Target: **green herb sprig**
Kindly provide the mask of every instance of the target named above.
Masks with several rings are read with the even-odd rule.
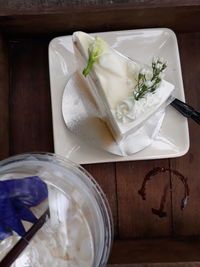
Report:
[[[106,43],[100,38],[99,37],[95,37],[95,39],[93,43],[89,46],[88,53],[89,57],[88,62],[86,67],[82,72],[85,77],[88,75],[93,65],[99,58],[103,53],[106,47]]]
[[[162,61],[161,59],[156,59],[158,60],[153,60],[152,65],[152,71],[147,71],[143,69],[140,71],[137,77],[137,81],[136,88],[137,88],[134,93],[134,97],[137,101],[142,98],[148,93],[150,92],[152,93],[157,89],[160,84],[160,83],[162,80],[163,73],[167,66],[167,63]]]

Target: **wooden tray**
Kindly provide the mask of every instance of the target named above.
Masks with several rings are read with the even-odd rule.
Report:
[[[103,0],[105,1],[85,1],[85,5],[78,1],[74,1],[70,4],[66,1],[61,1],[61,7],[50,4],[45,6],[46,1],[37,1],[37,5],[30,1],[20,1],[24,4],[18,7],[14,4],[3,3],[0,12],[0,25],[1,29],[0,46],[0,153],[1,159],[14,154],[33,151],[48,151],[53,152],[53,140],[48,65],[48,45],[50,40],[57,36],[70,34],[75,30],[84,30],[88,32],[156,27],[168,27],[176,32],[179,44],[186,98],[187,102],[200,110],[199,76],[200,68],[200,2],[195,0],[173,1],[115,1],[119,4]],[[110,264],[134,264],[132,266],[152,266],[156,263],[162,264],[170,263],[190,266],[189,263],[195,263],[198,267],[200,260],[200,182],[199,178],[200,168],[199,143],[200,127],[195,122],[189,121],[191,146],[189,152],[183,157],[175,159],[97,164],[84,166],[96,179],[106,194],[112,209],[115,227],[115,240],[110,258]],[[180,201],[183,195],[183,186],[173,175],[163,174],[148,184],[147,195],[147,201],[143,201],[138,194],[145,174],[154,167],[168,167],[178,170],[187,177],[190,191],[190,197],[187,205],[183,211],[180,210]],[[159,208],[164,186],[169,182],[171,189],[167,195],[165,210],[168,217],[160,218],[151,213],[151,208]],[[152,263],[147,265],[141,263]]]

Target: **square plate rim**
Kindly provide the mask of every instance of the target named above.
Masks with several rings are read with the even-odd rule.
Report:
[[[164,154],[165,155],[156,155],[148,156],[150,155],[139,157],[132,159],[131,156],[122,156],[112,155],[111,153],[107,152],[111,157],[109,160],[103,158],[90,160],[90,161],[86,160],[82,160],[75,163],[82,164],[88,164],[107,163],[132,161],[147,160],[163,159],[170,158],[175,158],[180,157],[184,155],[189,151],[190,143],[189,132],[188,121],[187,119],[185,124],[186,138],[186,142],[184,148],[177,152]],[[178,58],[181,77],[182,80],[182,72],[180,62],[180,57],[179,53],[177,37],[175,33],[172,29],[165,27],[160,27],[156,28],[154,27],[152,28],[141,28],[133,29],[110,31],[103,31],[88,33],[91,34],[96,34],[123,33],[127,32],[132,33],[139,31],[166,31],[171,35],[174,40],[177,50],[177,54]],[[57,149],[55,144],[56,132],[54,121],[52,93],[53,88],[52,83],[51,67],[50,60],[51,47],[52,43],[62,38],[70,38],[73,36],[71,35],[63,35],[55,37],[49,42],[48,49],[48,56],[49,68],[50,90],[51,96],[52,116],[53,132],[54,146],[54,150],[56,154],[58,154],[62,155]],[[181,100],[185,101],[185,91],[183,86],[183,99]],[[64,121],[63,119],[63,123],[65,124]],[[140,152],[133,154],[134,155],[138,153]],[[112,156],[116,157],[112,158]],[[69,158],[71,161],[70,157]]]

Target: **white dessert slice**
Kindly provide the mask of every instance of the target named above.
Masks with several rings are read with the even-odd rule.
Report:
[[[107,124],[117,142],[134,132],[145,123],[148,118],[158,110],[160,106],[164,104],[171,94],[174,89],[174,86],[168,82],[164,80],[161,81],[158,88],[152,93],[148,93],[140,99],[136,100],[134,96],[134,90],[137,90],[137,81],[136,76],[142,67],[139,63],[135,62],[124,56],[100,39],[103,47],[102,53],[98,57],[86,78],[90,91],[94,98],[102,115],[102,118]],[[75,32],[73,35],[74,48],[78,66],[81,73],[87,65],[89,57],[89,51],[94,44],[95,38],[83,32]]]

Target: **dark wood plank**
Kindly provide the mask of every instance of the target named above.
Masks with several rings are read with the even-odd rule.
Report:
[[[89,32],[115,30],[157,27],[167,27],[177,31],[198,31],[200,27],[200,22],[199,18],[200,10],[200,3],[195,2],[189,5],[189,3],[180,5],[177,0],[174,6],[172,1],[164,5],[160,3],[150,4],[139,3],[135,4],[134,2],[121,4],[116,3],[111,5],[99,5],[75,6],[68,6],[66,7],[60,6],[44,8],[39,7],[26,9],[0,9],[0,27],[5,31],[13,34],[20,33],[24,33],[28,34],[33,33],[61,33],[63,34],[70,33],[76,30],[83,30]]]
[[[190,263],[200,262],[200,253],[199,255],[200,247],[200,242],[182,240],[164,239],[160,239],[156,240],[143,240],[115,241],[111,253],[109,260],[109,264],[120,264],[143,263],[180,263],[180,266],[182,266],[181,263],[185,263],[187,267],[187,263],[192,262]]]
[[[171,233],[171,199],[170,192],[168,191],[165,208],[168,217],[161,218],[152,213],[152,208],[159,209],[159,207],[164,188],[170,182],[168,174],[159,175],[150,181],[147,186],[147,190],[146,201],[144,201],[138,193],[138,191],[141,187],[144,177],[149,171],[155,167],[168,167],[168,160],[156,160],[154,161],[143,161],[131,162],[117,163],[116,166],[117,188],[118,202],[119,226],[119,236],[121,239],[128,238],[133,238],[140,237],[138,238],[148,237],[169,236]]]
[[[43,0],[10,0],[4,1],[6,0],[0,0],[0,7],[6,9],[6,8],[11,9],[17,9],[15,8],[24,9],[38,7],[45,8],[43,7],[70,6],[88,6],[105,5],[124,4],[129,3],[129,4],[133,3],[137,6],[170,6],[197,5],[199,4],[199,0],[181,0],[183,1],[175,0],[124,0],[113,0],[115,1],[107,0],[72,0],[74,1],[66,0],[47,0],[49,1]]]
[[[184,262],[176,263],[178,262],[174,263],[146,263],[136,264],[138,263],[132,264],[112,264],[106,265],[109,267],[199,267],[200,265],[200,263],[198,262],[192,262],[182,263]]]
[[[199,210],[200,202],[200,181],[199,177],[200,171],[200,152],[199,148],[200,132],[200,127],[194,121],[189,121],[190,135],[190,149],[186,156],[171,160],[171,167],[178,170],[188,178],[190,193],[188,204],[183,213],[180,209],[180,202],[184,194],[184,189],[182,184],[174,177],[172,177],[173,187],[173,207],[174,229],[174,233],[177,235],[200,235],[200,214]],[[200,61],[198,60],[200,56],[200,32],[195,34],[184,34],[178,35],[178,39],[179,43],[182,66],[186,97],[187,103],[189,104],[198,110],[200,110],[200,88],[199,84],[200,74]]]
[[[53,152],[53,137],[52,130],[51,107],[49,82],[48,67],[48,41],[27,39],[28,40],[15,40],[10,43],[10,109],[11,113],[10,138],[11,154],[14,154],[33,151],[46,151]]]
[[[117,192],[116,188],[115,169],[115,163],[106,163],[102,164],[95,164],[85,165],[82,167],[86,168],[89,173],[93,175],[93,176],[100,186],[105,194],[107,198],[110,205],[113,217],[114,225],[114,230],[115,238],[119,237],[118,236],[118,218],[117,209],[118,211],[117,202]]]
[[[7,43],[1,33],[0,35],[0,159],[2,159],[9,156],[9,103],[8,99],[9,97],[9,89],[8,68],[8,58]]]

